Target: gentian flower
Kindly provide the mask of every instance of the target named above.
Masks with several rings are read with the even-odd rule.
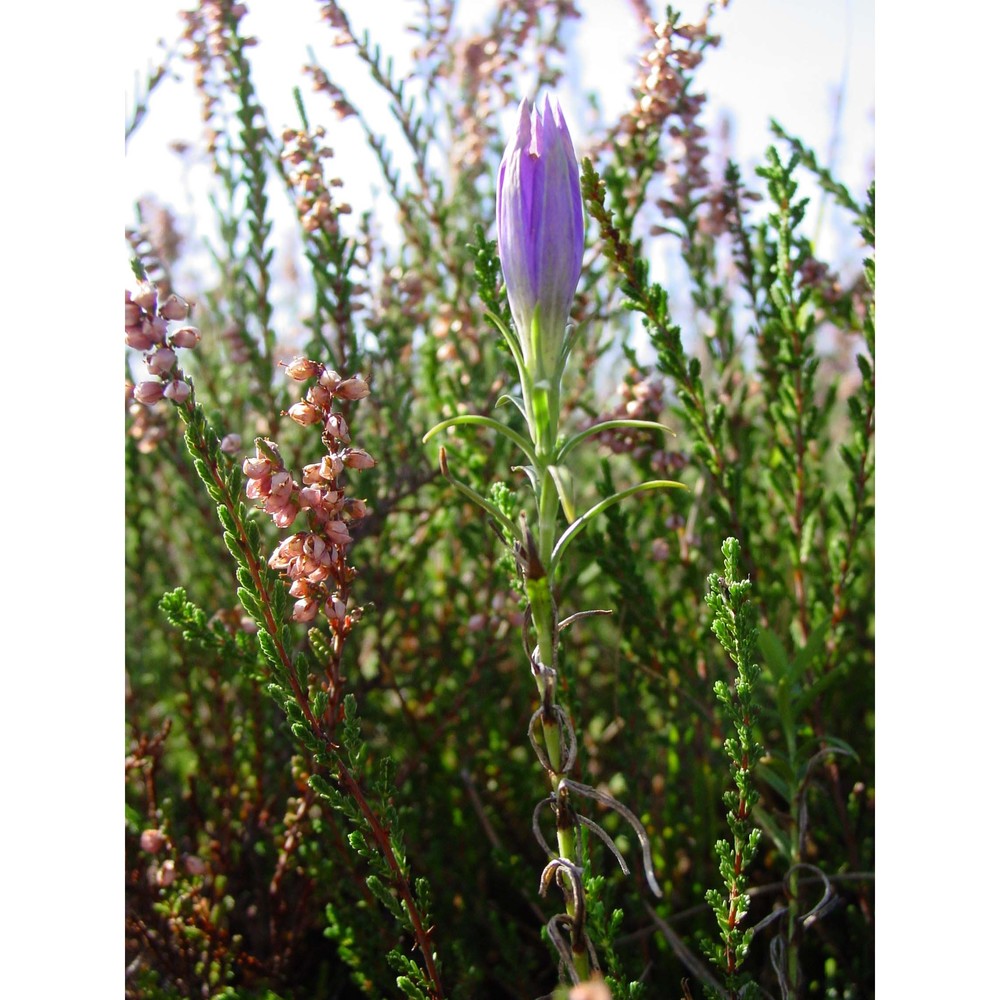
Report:
[[[560,377],[569,311],[581,273],[583,252],[583,216],[579,172],[572,141],[557,101],[544,100],[540,110],[522,99],[517,127],[505,150],[498,174],[497,215],[498,250],[508,297],[526,368],[534,381]]]

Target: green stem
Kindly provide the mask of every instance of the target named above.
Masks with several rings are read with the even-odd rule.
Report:
[[[541,560],[547,574],[551,572],[552,555],[555,547],[559,501],[558,493],[555,482],[546,463],[539,470],[540,481],[538,502],[539,514],[539,552]],[[545,660],[547,664],[551,661]]]
[[[558,633],[551,564],[557,536],[560,499],[556,483],[550,470],[557,462],[558,425],[560,410],[560,377],[557,373],[542,385],[535,385],[530,377],[522,377],[522,392],[528,414],[535,452],[537,523],[537,551],[542,573],[528,571],[525,578],[525,586],[530,605],[540,665],[553,671],[557,669]],[[553,795],[557,796],[563,774],[559,716],[554,711],[554,698],[544,672],[535,672],[539,697],[544,709],[541,715],[544,745],[550,765],[549,780]],[[577,856],[576,830],[573,824],[557,821],[558,854],[573,864]],[[573,952],[574,969],[581,982],[587,981],[591,974],[589,953],[585,945],[579,941]],[[569,884],[563,881],[566,914],[572,919],[576,918],[577,910]]]
[[[798,927],[799,899],[799,866],[801,859],[801,832],[798,820],[800,814],[801,796],[805,794],[804,784],[798,788],[791,804],[791,819],[790,842],[791,850],[790,867],[787,878],[787,933],[786,966],[789,996],[796,999],[799,995],[799,962],[798,958],[799,936]]]
[[[558,640],[554,600],[549,576],[526,581],[538,645],[538,658],[543,666],[555,668]],[[560,784],[564,774],[562,767],[562,744],[559,719],[554,711],[546,712],[541,713],[543,738],[550,767],[549,777],[552,793],[558,798]],[[576,829],[572,823],[564,823],[561,814],[557,813],[557,839],[559,856],[574,864],[577,856]],[[573,951],[574,968],[581,982],[588,981],[591,972],[588,950],[581,942]],[[546,678],[540,671],[535,674],[539,697],[543,707],[548,703],[554,708],[554,699],[546,690]],[[563,875],[566,914],[572,919],[576,919],[576,907],[570,885]]]

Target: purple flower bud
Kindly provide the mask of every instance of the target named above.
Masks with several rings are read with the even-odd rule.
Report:
[[[508,298],[527,367],[537,379],[557,375],[569,312],[582,268],[584,226],[578,165],[571,138],[557,102],[545,99],[540,110],[523,100],[519,107],[519,123],[505,150],[498,176],[497,213],[498,247]],[[537,321],[537,331],[533,337],[532,324]]]

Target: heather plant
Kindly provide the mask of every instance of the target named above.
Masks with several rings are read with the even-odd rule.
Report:
[[[611,111],[567,85],[578,5],[560,0],[487,4],[475,29],[447,2],[408,6],[414,42],[406,69],[335,0],[326,0],[295,97],[296,121],[273,121],[258,89],[246,5],[214,0],[185,11],[177,53],[151,71],[125,127],[129,144],[142,140],[164,89],[189,76],[202,106],[203,145],[181,151],[212,165],[204,202],[189,216],[146,198],[127,234],[126,347],[126,996],[522,998],[863,997],[874,994],[873,480],[874,476],[874,192],[852,193],[805,144],[774,122],[774,141],[749,179],[707,128],[698,69],[717,44],[712,9],[684,12],[623,3],[639,38],[633,86]],[[378,190],[350,189],[336,165],[365,156]],[[365,99],[351,92],[349,63],[371,76]],[[816,220],[842,238],[822,260]]]

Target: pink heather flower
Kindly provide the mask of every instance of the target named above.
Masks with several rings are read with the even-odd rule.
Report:
[[[365,500],[352,498],[343,502],[343,513],[350,518],[356,520],[366,517],[369,512]]]
[[[170,294],[159,309],[159,313],[164,319],[173,321],[186,319],[190,308],[187,303],[175,294]]]
[[[348,529],[345,523],[339,520],[332,520],[326,523],[326,532],[332,544],[340,548],[345,548],[351,543],[351,537]]]
[[[572,141],[557,101],[545,99],[540,110],[522,99],[517,127],[507,146],[499,169],[496,211],[498,250],[508,298],[526,364],[535,380],[558,375],[569,313],[582,268],[584,227],[579,171]]]
[[[664,538],[657,538],[652,541],[650,548],[650,554],[653,561],[660,562],[666,561],[669,557],[670,551],[669,543]]]
[[[299,493],[299,500],[300,506],[312,508],[318,507],[321,503],[323,494],[321,490],[313,486],[301,489]]]
[[[249,499],[258,499],[269,496],[270,484],[270,476],[263,477],[249,480],[246,490],[246,494]]]
[[[176,331],[170,336],[169,341],[172,346],[179,349],[190,349],[196,346],[200,341],[201,336],[198,328],[187,326]]]
[[[313,463],[304,467],[302,471],[303,482],[310,485],[317,485],[324,484],[327,480],[323,472],[322,463]]]
[[[314,599],[310,598],[303,598],[295,602],[292,617],[295,622],[307,622],[311,621],[315,618],[319,608],[318,602]]]
[[[303,546],[303,554],[316,561],[321,561],[323,557],[327,552],[327,546],[321,536],[314,534],[310,534],[305,540]]]
[[[368,515],[366,501],[346,497],[335,483],[345,467],[368,469],[376,463],[368,453],[352,447],[324,455],[321,461],[303,467],[300,486],[283,464],[274,444],[258,439],[256,456],[243,461],[243,471],[247,477],[246,496],[256,500],[279,528],[286,528],[303,512],[309,528],[282,541],[269,557],[268,565],[283,575],[295,600],[291,619],[302,624],[314,621],[321,607],[332,625],[343,636],[350,628],[354,620],[346,608],[347,594],[345,588],[355,573],[345,562],[345,550],[353,540],[346,522]],[[329,412],[333,398],[358,399],[369,394],[368,383],[359,375],[342,382],[336,373],[304,358],[295,358],[288,367],[289,376],[301,382],[319,375],[318,381],[307,389],[305,398],[291,406],[285,414],[301,424],[321,424],[324,444],[329,448],[334,441],[349,443],[349,430],[344,414]]]
[[[270,491],[273,496],[279,497],[282,501],[287,501],[293,492],[294,486],[294,481],[287,470],[282,469],[274,473],[271,479]]]
[[[329,482],[333,482],[340,474],[343,470],[345,462],[340,456],[327,453],[320,464],[320,470],[324,481]]]
[[[343,490],[332,489],[325,492],[323,497],[322,508],[327,514],[331,516],[340,512],[343,508],[345,504]]]
[[[146,284],[140,286],[140,290],[132,299],[145,313],[152,313],[155,311],[157,298],[155,289],[150,285]]]
[[[193,876],[200,876],[207,872],[207,865],[203,859],[194,855],[184,855],[182,859],[182,863],[187,874]]]
[[[351,448],[342,453],[342,459],[344,466],[354,469],[370,469],[376,464],[374,458],[365,451],[358,449]]]
[[[169,383],[164,391],[164,395],[172,401],[178,404],[184,402],[190,394],[191,388],[188,383],[180,379],[175,379]]]
[[[370,388],[367,382],[361,376],[357,375],[342,382],[336,387],[335,394],[341,399],[355,401],[368,396],[370,393]]]
[[[297,505],[291,502],[272,514],[272,519],[275,525],[280,528],[285,528],[291,525],[297,517],[299,510]]]
[[[307,580],[314,585],[319,585],[329,577],[331,572],[331,566],[323,564],[310,564],[307,576]]]
[[[324,612],[331,621],[336,621],[342,624],[347,617],[347,611],[346,606],[343,601],[334,595],[330,595],[327,599],[324,605]]]
[[[332,398],[330,390],[317,383],[309,388],[306,395],[306,400],[314,406],[322,410],[327,410]]]
[[[164,396],[164,384],[159,381],[141,381],[133,388],[133,398],[140,403],[146,406],[150,406],[159,401]]]
[[[140,846],[143,851],[153,854],[159,853],[163,849],[167,842],[166,836],[159,829],[145,829],[140,836]]]
[[[346,443],[350,441],[350,436],[348,426],[346,420],[342,414],[338,412],[331,414],[326,423],[326,431],[334,440]]]
[[[288,566],[291,560],[302,555],[305,533],[299,532],[283,540],[270,556],[267,564],[272,568],[283,568]]]
[[[323,365],[303,357],[297,357],[287,366],[286,373],[293,379],[297,381],[303,381],[316,376],[323,372]]]
[[[150,322],[147,320],[135,325],[131,325],[126,328],[125,342],[127,346],[133,349],[145,351],[150,350],[157,342],[156,335]]]
[[[142,311],[138,304],[132,302],[130,293],[126,290],[125,315],[125,320],[124,324],[126,328],[135,327],[141,322],[142,316]]]
[[[331,369],[324,370],[319,379],[319,384],[332,392],[336,390],[341,381],[339,374],[335,371]]]
[[[307,426],[318,422],[322,416],[321,411],[308,402],[301,401],[292,405],[286,413],[293,421],[303,426]]]
[[[243,467],[243,473],[250,479],[261,479],[270,474],[271,470],[271,464],[267,459],[259,457],[251,458],[249,457],[244,460]]]
[[[276,494],[271,494],[266,497],[263,506],[264,511],[270,515],[277,514],[287,506],[288,502],[288,498],[282,495]]]
[[[165,347],[161,347],[152,353],[146,360],[147,368],[150,374],[159,375],[163,375],[169,372],[173,367],[176,362],[176,355],[172,349]]]
[[[170,885],[174,882],[176,876],[175,863],[172,859],[168,859],[163,864],[158,871],[156,875],[156,884],[161,887],[166,887]]]

